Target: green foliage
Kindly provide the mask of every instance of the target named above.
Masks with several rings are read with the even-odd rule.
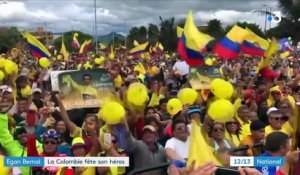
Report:
[[[11,49],[12,48],[16,47],[16,44],[20,41],[22,37],[21,34],[16,27],[9,27],[11,28],[6,28],[0,29],[0,53],[5,53]]]
[[[90,39],[94,40],[93,39],[93,37],[91,35],[83,33],[79,31],[70,31],[63,34],[64,43],[66,47],[66,49],[71,53],[75,53],[80,51],[72,48],[73,35],[74,33],[78,33],[78,42],[81,44],[83,44],[85,40]],[[55,49],[59,51],[60,51],[62,42],[62,37],[60,37],[54,40]]]
[[[224,35],[224,29],[222,28],[222,24],[220,20],[216,19],[211,19],[213,20],[209,20],[207,24],[207,28],[205,32],[211,36],[217,39],[222,38]]]
[[[297,44],[300,40],[300,20],[299,22],[300,16],[300,4],[299,0],[278,0],[279,7],[280,7],[282,12],[284,13],[286,17],[282,17],[282,19],[278,27],[272,29],[267,32],[267,35],[272,35],[278,38],[287,37],[291,36],[294,42],[292,43]]]
[[[167,51],[172,52],[176,51],[177,45],[177,39],[176,26],[174,17],[173,17],[169,19],[164,20],[160,17],[161,22],[160,25],[160,36],[159,40]]]

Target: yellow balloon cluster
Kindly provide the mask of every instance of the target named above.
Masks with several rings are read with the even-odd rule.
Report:
[[[186,88],[182,89],[178,92],[177,97],[182,103],[183,105],[190,104],[188,105],[193,105],[197,99],[198,97],[198,95],[197,91],[191,88]]]
[[[149,99],[148,94],[148,92],[146,86],[144,84],[136,82],[130,85],[128,90],[127,93],[127,98],[128,102],[129,102],[137,106],[144,106]]]
[[[116,102],[107,102],[106,104],[105,102],[99,112],[98,116],[108,124],[117,124],[121,122],[121,121],[125,116],[125,111],[124,107],[120,104]]]
[[[51,64],[48,58],[44,57],[43,57],[39,59],[39,65],[43,68],[48,68],[50,65]]]
[[[217,122],[225,123],[226,122],[232,120],[233,117],[235,112],[233,104],[229,101],[224,99],[219,99],[211,104],[208,110],[208,114],[211,118]]]
[[[1,70],[0,73],[0,81],[4,79],[5,75]]]
[[[232,96],[234,91],[233,87],[231,83],[226,81],[222,79],[214,79],[211,84],[211,92],[217,97],[223,99],[230,99]]]
[[[183,109],[183,105],[181,101],[180,100],[176,98],[173,98],[169,100],[167,104],[167,112],[172,116],[173,116]]]
[[[6,73],[8,74],[12,74],[13,72],[17,73],[18,71],[18,65],[14,62],[8,59],[7,59],[4,61],[4,65],[6,66],[3,66]]]

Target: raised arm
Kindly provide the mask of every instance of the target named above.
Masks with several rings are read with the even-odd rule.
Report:
[[[71,134],[72,134],[77,130],[78,126],[70,120],[66,110],[63,105],[59,95],[56,95],[56,97],[59,107],[61,116],[63,120],[66,124],[68,128],[69,129]]]
[[[134,151],[137,147],[139,143],[138,142],[132,135],[129,128],[126,117],[125,117],[122,122],[123,126],[124,124],[125,130],[125,136],[126,146],[129,150],[127,151],[131,152]]]
[[[22,148],[19,147],[19,145],[14,139],[12,135],[9,131],[8,126],[8,117],[7,113],[10,108],[8,103],[6,102],[2,102],[2,99],[0,99],[0,143],[8,153],[9,156],[22,156],[17,154],[21,152],[22,152]]]

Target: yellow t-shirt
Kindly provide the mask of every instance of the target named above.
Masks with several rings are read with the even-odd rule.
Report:
[[[87,86],[80,85],[78,84],[70,78],[71,85],[78,91],[80,92],[81,97],[83,97],[83,95],[89,95],[97,97],[98,93],[96,88],[92,87],[91,85]]]
[[[100,128],[99,135],[99,140],[101,144],[104,144],[104,134],[107,133],[111,133],[111,131],[106,123],[105,125],[104,125]]]
[[[81,175],[96,175],[96,168],[94,167],[84,167],[84,170]],[[89,153],[88,155],[87,153],[86,157],[90,157]]]
[[[250,123],[252,122],[248,121],[248,123],[243,122],[239,117],[236,117],[236,118],[241,126],[241,132],[240,136],[241,134],[241,139],[242,139],[248,136],[249,135],[251,135],[250,127]]]
[[[271,133],[274,132],[279,131],[284,133],[288,135],[289,136],[291,136],[292,132],[288,126],[284,124],[280,130],[276,130],[274,129],[269,125],[265,127],[265,136],[266,136]]]
[[[0,169],[1,175],[11,175],[12,173],[12,168],[10,167],[5,167],[4,164],[4,156],[0,155]]]
[[[241,136],[238,137],[238,135],[232,135],[234,134],[230,135],[229,134],[226,130],[225,135],[225,139],[230,140],[237,148],[240,144],[240,142],[239,138],[241,138]]]
[[[118,76],[114,79],[114,84],[116,88],[120,88],[122,85],[123,81],[121,76],[120,75],[116,75]]]

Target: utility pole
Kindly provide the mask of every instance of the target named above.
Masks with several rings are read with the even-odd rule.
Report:
[[[114,41],[115,43],[114,38],[114,33],[116,32],[113,32],[112,38],[113,36],[112,40],[113,38],[113,48],[114,46]]]
[[[47,49],[49,45],[48,40],[48,34],[47,27],[47,23],[45,20],[44,25],[45,34],[46,40],[46,44],[45,42]]]
[[[97,28],[97,13],[96,0],[94,0],[94,14],[95,20],[94,18],[95,22],[94,20],[95,24],[94,23],[95,26],[95,45],[96,53],[98,53],[98,43]]]
[[[125,46],[127,49],[127,37],[126,33],[125,34]],[[125,31],[124,32],[126,32],[126,25],[126,20],[124,20],[124,25]]]

